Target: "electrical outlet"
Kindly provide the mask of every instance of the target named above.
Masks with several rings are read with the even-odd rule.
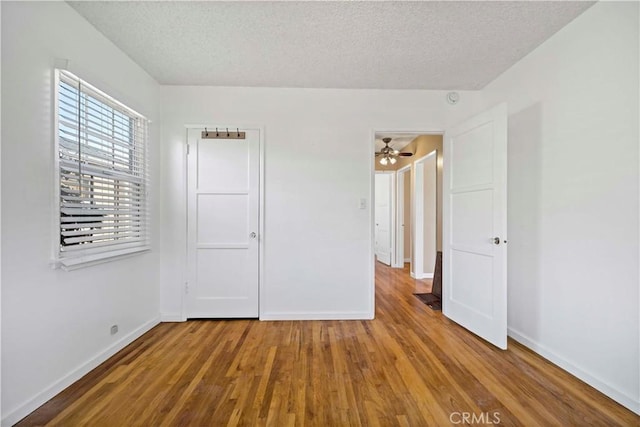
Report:
[[[112,325],[110,329],[111,335],[115,335],[118,331],[118,325]]]

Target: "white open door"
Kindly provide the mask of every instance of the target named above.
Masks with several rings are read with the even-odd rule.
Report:
[[[201,138],[201,129],[189,129],[188,180],[188,237],[187,241],[188,277],[186,318],[223,318],[258,317],[259,271],[259,190],[260,132],[256,130],[246,130],[246,139],[217,139]]]
[[[502,349],[507,348],[507,252],[506,247],[507,215],[507,111],[506,104],[501,104],[488,111],[471,118],[446,131],[444,136],[443,237],[443,314],[487,341]]]
[[[410,230],[410,223],[405,221],[405,217],[410,215],[410,209],[406,210],[406,206],[410,200],[410,182],[406,178],[411,170],[411,166],[409,165],[399,169],[396,173],[396,207],[396,224],[395,229],[396,233],[395,246],[395,258],[392,266],[396,268],[404,268],[405,256],[409,255],[408,250],[405,254],[405,231]]]
[[[391,265],[392,225],[392,174],[388,173],[375,173],[375,251],[377,260],[387,265]]]

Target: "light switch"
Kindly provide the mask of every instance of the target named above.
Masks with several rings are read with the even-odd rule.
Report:
[[[366,198],[360,198],[359,203],[359,209],[366,209],[367,205],[367,201]]]

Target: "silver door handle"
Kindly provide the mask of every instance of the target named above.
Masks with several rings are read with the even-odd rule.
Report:
[[[495,245],[499,245],[500,243],[500,237],[495,237],[493,238],[493,242]]]
[[[249,236],[251,239],[255,239],[257,236],[258,235],[254,232],[251,232]]]

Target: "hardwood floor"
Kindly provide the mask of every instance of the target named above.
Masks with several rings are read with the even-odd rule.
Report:
[[[506,426],[639,426],[640,418],[595,390],[513,341],[509,341],[509,351],[501,351],[489,345],[429,308],[412,295],[418,285],[405,271],[377,265],[376,319],[371,321],[299,321],[265,322],[250,320],[216,321],[195,321],[160,324],[20,422],[18,426],[216,426],[220,425],[407,426],[474,424],[498,424]]]

